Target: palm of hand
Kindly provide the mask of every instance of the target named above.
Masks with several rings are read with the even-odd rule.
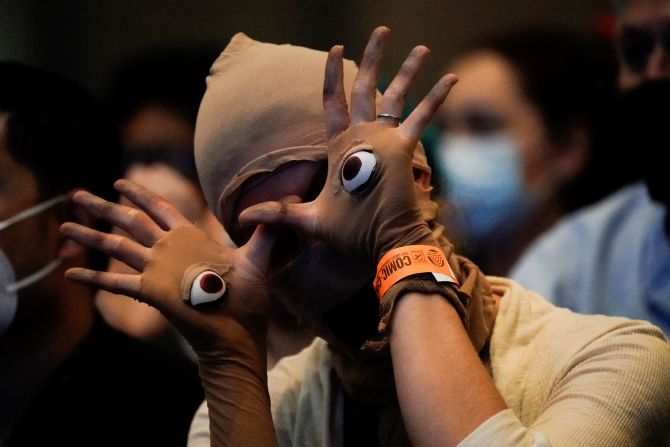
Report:
[[[282,224],[292,226],[312,237],[325,242],[346,255],[365,256],[373,268],[385,251],[399,244],[412,243],[429,237],[426,223],[421,220],[416,199],[412,168],[412,157],[421,134],[455,82],[455,76],[447,75],[441,78],[429,93],[403,123],[386,117],[400,115],[407,92],[428,52],[427,47],[417,46],[410,54],[382,98],[379,116],[375,104],[376,84],[388,28],[380,27],[374,31],[368,44],[352,88],[350,112],[344,92],[342,68],[343,62],[342,47],[336,46],[329,52],[324,83],[324,104],[326,129],[329,140],[329,170],[327,183],[316,200],[306,203],[265,202],[248,208],[241,213],[239,218],[241,225],[262,224]]]

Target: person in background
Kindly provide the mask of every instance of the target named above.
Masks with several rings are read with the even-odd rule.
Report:
[[[533,27],[510,30],[489,36],[472,45],[454,61],[450,69],[460,74],[460,81],[441,109],[439,116],[443,131],[435,156],[437,171],[442,177],[441,194],[447,204],[442,216],[464,251],[490,275],[505,275],[527,246],[565,214],[605,196],[627,181],[612,133],[612,123],[616,89],[616,60],[611,46],[593,36],[557,26]]]
[[[581,312],[624,316],[651,321],[670,335],[670,226],[668,222],[668,210],[670,206],[670,186],[666,158],[667,149],[670,144],[668,105],[670,101],[670,0],[630,0],[615,2],[617,12],[621,123],[619,137],[626,151],[621,157],[632,171],[640,171],[643,180],[621,189],[593,206],[568,216],[528,249],[511,272],[511,277],[528,287],[541,293],[557,304]]]
[[[184,48],[174,47],[154,50],[140,54],[123,67],[111,84],[108,101],[110,109],[117,122],[123,150],[125,177],[142,185],[165,198],[187,218],[221,244],[232,246],[232,242],[209,209],[199,185],[193,154],[194,129],[200,101],[205,91],[205,78],[218,52],[207,48]],[[192,355],[190,348],[157,310],[137,301],[119,299],[111,294],[101,290],[96,297],[97,305],[105,318],[112,326],[140,339],[154,343],[166,350]],[[268,335],[269,368],[284,355],[295,353],[310,342],[311,336],[296,327],[295,322],[279,303],[275,303],[275,317]],[[133,270],[114,259],[110,259],[109,272],[128,272]],[[129,204],[123,197],[121,203]]]
[[[76,286],[62,277],[68,266],[84,264],[104,269],[106,259],[62,237],[57,229],[64,220],[75,220],[95,227],[94,219],[76,208],[70,200],[75,189],[86,188],[112,199],[116,197],[109,183],[120,174],[119,152],[113,130],[102,110],[81,87],[55,74],[15,62],[0,62],[0,446],[68,445],[131,446],[164,445],[183,446],[191,417],[203,395],[194,365],[150,348],[107,326],[93,306],[93,290]]]

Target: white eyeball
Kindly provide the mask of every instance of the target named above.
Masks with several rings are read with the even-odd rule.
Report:
[[[212,271],[204,271],[195,278],[192,284],[190,294],[190,302],[192,305],[196,305],[213,302],[220,299],[226,293],[226,284],[219,274]]]
[[[350,155],[343,164],[341,173],[343,185],[347,191],[352,192],[363,189],[368,184],[372,177],[377,165],[377,161],[375,155],[369,151],[359,151]]]

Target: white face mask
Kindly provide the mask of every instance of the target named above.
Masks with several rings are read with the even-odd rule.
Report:
[[[483,136],[465,136],[443,135],[440,145],[441,169],[445,179],[447,201],[453,205],[456,214],[454,224],[472,241],[497,238],[518,225],[534,208],[537,202],[531,192],[524,185],[520,149],[514,138],[504,132]]]
[[[22,279],[17,281],[14,270],[9,260],[0,247],[0,335],[7,331],[15,316],[18,300],[18,291],[39,281],[49,274],[60,265],[61,260],[57,259]],[[17,223],[40,213],[55,205],[64,201],[66,196],[58,196],[22,211],[0,223],[0,231],[1,231]]]

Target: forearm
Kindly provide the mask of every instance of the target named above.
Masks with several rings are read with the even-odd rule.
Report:
[[[398,396],[404,420],[413,443],[419,446],[442,445],[455,446],[469,434],[490,417],[505,409],[506,405],[472,345],[458,315],[451,305],[442,295],[407,293],[397,303],[391,323],[390,343]]]
[[[276,441],[270,408],[270,401],[267,388],[267,379],[264,347],[247,340],[248,345],[242,349],[220,350],[199,354],[199,370],[207,401],[210,423],[211,447],[230,446],[276,446]]]

